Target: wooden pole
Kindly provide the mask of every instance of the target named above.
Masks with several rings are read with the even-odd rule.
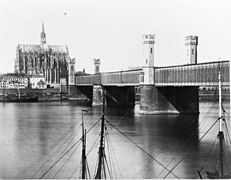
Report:
[[[102,176],[102,171],[104,154],[104,133],[105,121],[104,117],[105,111],[105,91],[103,88],[103,112],[101,120],[101,136],[100,141],[99,154],[99,158],[97,171],[95,179],[96,177],[96,179],[100,179],[102,178],[101,174]]]
[[[86,179],[86,132],[84,128],[83,112],[87,112],[86,110],[82,110],[82,179]]]
[[[219,84],[219,131],[218,135],[219,141],[219,178],[223,178],[223,142],[224,138],[223,129],[223,125],[222,104],[221,87],[221,79],[220,66],[219,68],[218,76]]]
[[[231,61],[229,61],[229,91],[231,91],[231,82],[230,83],[231,79],[231,68],[230,67]],[[231,114],[229,117],[229,125],[230,129],[229,127],[230,140],[231,138]],[[230,113],[231,111],[231,92],[230,93]]]

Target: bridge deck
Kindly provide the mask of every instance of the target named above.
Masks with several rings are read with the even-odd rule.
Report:
[[[221,79],[223,83],[223,85],[229,85],[229,61],[221,61],[223,62],[202,63],[201,64],[189,65],[176,66],[168,67],[163,67],[155,68],[155,85],[158,86],[217,86],[218,84],[218,72],[220,67],[221,75]]]
[[[154,74],[155,86],[218,86],[218,75],[217,75],[219,68],[221,72],[221,79],[224,85],[229,85],[229,61],[221,61],[219,62],[213,62],[196,64],[192,65],[192,64],[176,66],[160,67],[154,67]],[[76,76],[76,86],[88,86],[100,84],[107,86],[137,86],[142,84],[142,76],[144,76],[144,73],[142,69],[133,70],[112,72],[83,76]]]

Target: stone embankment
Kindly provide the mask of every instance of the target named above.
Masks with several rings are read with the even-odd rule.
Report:
[[[0,95],[7,94],[7,96],[18,96],[18,94],[19,92],[21,96],[36,97],[38,97],[38,101],[56,101],[60,100],[60,89],[51,88],[47,89],[32,89],[26,88],[28,89],[19,89],[21,90],[15,89],[0,89]],[[64,97],[64,94],[63,95]]]

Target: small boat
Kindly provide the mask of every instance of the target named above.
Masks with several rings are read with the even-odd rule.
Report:
[[[0,94],[0,102],[15,102],[19,103],[24,102],[38,102],[38,97],[33,97],[21,96],[20,99],[18,97],[8,96],[4,95],[6,96],[1,96]]]
[[[71,103],[74,103],[78,105],[85,106],[92,106],[92,101],[90,99],[86,98],[79,98],[72,97],[65,99],[67,100]]]
[[[4,92],[3,94],[0,94],[0,102],[15,102],[19,103],[24,102],[38,102],[38,97],[29,97],[26,95],[25,94],[23,95],[20,94],[20,90],[18,88],[18,94],[16,95],[8,95],[8,94]]]

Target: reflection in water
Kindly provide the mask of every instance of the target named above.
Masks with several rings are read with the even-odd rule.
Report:
[[[139,142],[146,151],[150,153],[154,158],[160,162],[169,169],[170,169],[183,157],[187,154],[187,151],[191,151],[194,149],[198,149],[198,115],[154,115],[156,116],[151,115],[144,117],[140,116],[137,120],[138,123],[135,123],[136,127],[136,132],[139,131],[142,133],[142,137]],[[162,178],[168,171],[162,167],[156,162],[150,160],[147,155],[142,153],[142,168],[135,174],[134,179],[137,175],[140,178]],[[170,174],[169,178],[175,178],[178,176],[173,176]]]
[[[106,118],[124,134],[120,133],[114,128],[107,123],[107,129],[109,133],[111,147],[105,151],[110,151],[112,158],[116,161],[113,166],[116,171],[120,170],[122,172],[117,172],[116,177],[121,178],[164,178],[168,173],[168,169],[174,169],[172,174],[170,173],[166,178],[198,178],[197,171],[204,165],[208,166],[212,163],[209,156],[209,151],[212,146],[217,133],[216,126],[201,142],[200,139],[210,126],[214,123],[217,118],[218,110],[217,105],[210,102],[200,102],[200,115],[142,115],[137,112],[137,106],[133,109],[116,109],[106,108]],[[79,178],[81,149],[80,142],[73,146],[81,138],[81,115],[82,109],[87,109],[90,111],[84,115],[86,129],[88,130],[101,118],[101,107],[81,107],[74,104],[56,102],[54,103],[37,103],[33,104],[1,103],[0,106],[0,157],[1,161],[0,166],[0,178],[75,178]],[[98,146],[92,146],[99,135],[100,127],[99,122],[87,135],[87,140],[88,160],[91,173],[93,175],[94,170],[97,159]],[[229,104],[225,103],[225,109],[229,112]]]

